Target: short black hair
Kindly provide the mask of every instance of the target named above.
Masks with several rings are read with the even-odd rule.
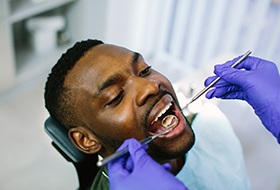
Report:
[[[45,91],[44,95],[45,101],[45,106],[49,113],[51,117],[59,122],[68,128],[69,128],[81,122],[77,116],[73,107],[71,100],[71,92],[64,87],[65,78],[67,74],[74,66],[85,53],[90,49],[100,44],[103,44],[103,42],[99,40],[88,39],[83,41],[77,42],[62,55],[57,62],[53,67],[47,79],[45,86]]]

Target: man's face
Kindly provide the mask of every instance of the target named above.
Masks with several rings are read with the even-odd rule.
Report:
[[[150,67],[139,54],[120,47],[106,44],[102,44],[90,49],[78,62],[68,74],[65,81],[65,86],[75,91],[75,105],[79,115],[97,138],[102,147],[101,154],[106,156],[116,151],[124,140],[133,137],[140,141],[149,136],[164,130],[161,123],[163,118],[168,115],[174,115],[178,120],[178,124],[169,132],[160,136],[149,144],[148,152],[153,157],[159,161],[168,159],[180,156],[186,153],[192,146],[194,142],[194,135],[189,125],[180,110],[174,90],[169,80],[159,73],[152,69]]]

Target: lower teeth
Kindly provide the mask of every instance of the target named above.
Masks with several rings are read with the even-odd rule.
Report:
[[[162,126],[166,128],[169,128],[177,125],[178,121],[177,117],[173,115],[167,115],[162,121]]]

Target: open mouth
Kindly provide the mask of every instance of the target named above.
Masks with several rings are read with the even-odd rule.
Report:
[[[178,123],[178,119],[175,113],[175,106],[173,102],[171,102],[167,104],[155,118],[148,127],[148,131],[152,134],[160,133],[161,132],[167,128],[171,128],[170,129],[169,131],[176,127]]]

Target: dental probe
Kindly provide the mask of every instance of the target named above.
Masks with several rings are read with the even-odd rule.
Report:
[[[129,153],[128,150],[127,146],[126,148],[121,149],[123,150],[118,151],[111,155],[105,158],[104,159],[97,162],[97,166],[100,167],[104,166],[105,165],[111,161],[115,159],[125,155]],[[168,127],[163,131],[156,134],[152,136],[150,136],[140,141],[141,145],[143,145],[147,144],[156,138],[163,134],[167,133],[176,123],[174,123],[174,124]]]
[[[199,92],[192,98],[191,99],[182,109],[183,111],[187,106],[188,108],[188,105],[192,103],[196,100],[212,87],[222,78],[220,77],[218,77],[207,86],[204,88]],[[233,68],[237,66],[239,64],[252,53],[251,52],[249,49],[243,56],[234,63],[231,67]]]

